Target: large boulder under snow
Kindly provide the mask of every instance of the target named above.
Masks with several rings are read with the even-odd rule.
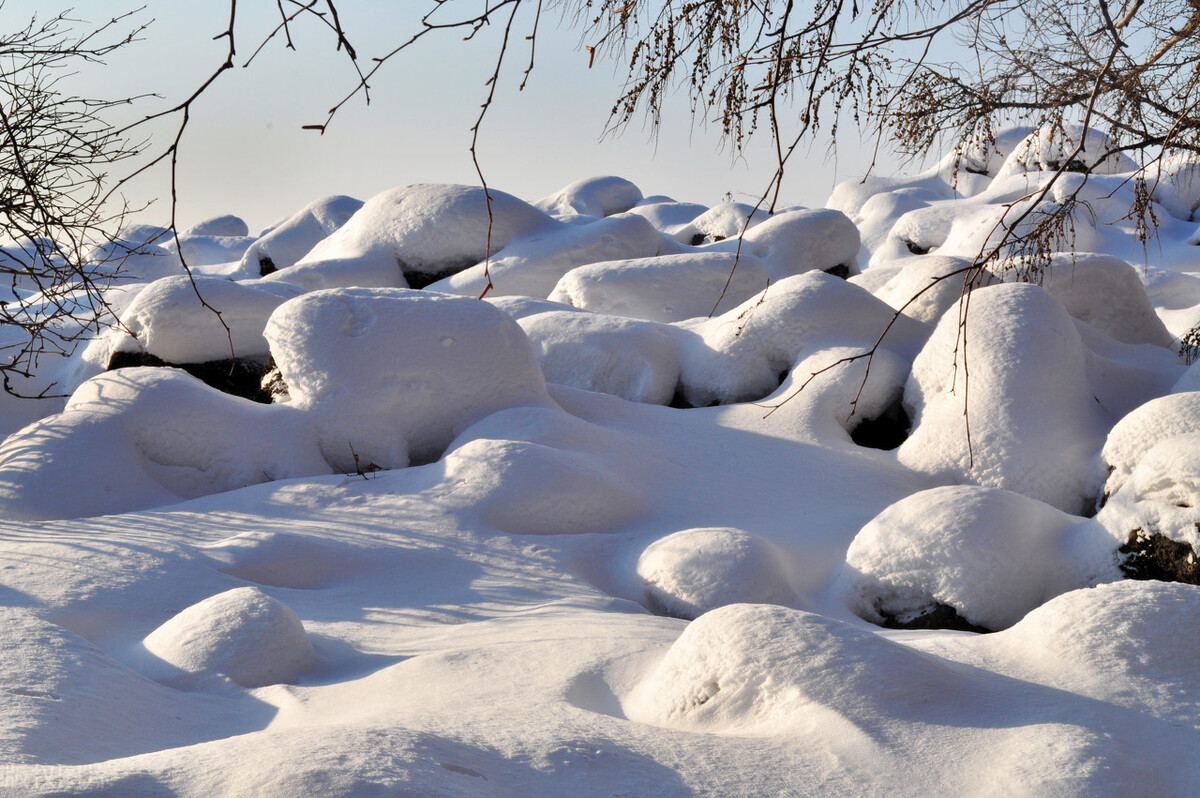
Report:
[[[952,610],[971,626],[994,630],[1009,627],[1046,600],[1067,591],[1119,578],[1116,557],[1117,543],[1097,521],[1075,517],[1016,493],[973,486],[948,486],[915,493],[888,507],[858,533],[848,549],[839,587],[854,613],[877,624],[921,625],[921,619]]]
[[[643,199],[642,191],[631,181],[615,176],[602,176],[582,179],[574,182],[554,193],[534,202],[533,206],[552,216],[566,218],[577,215],[603,217],[627,211]]]
[[[1080,512],[1091,502],[1091,458],[1099,451],[1108,422],[1094,396],[1087,372],[1087,352],[1074,322],[1061,305],[1039,286],[1028,284],[1002,284],[974,290],[962,329],[958,310],[948,310],[915,360],[903,400],[915,428],[898,452],[901,463],[949,482],[979,484],[1018,492],[1069,512]]]
[[[490,412],[515,405],[549,403],[542,374],[527,337],[513,320],[486,302],[406,289],[359,289],[318,290],[282,304],[270,318],[264,334],[290,393],[290,406],[306,411],[317,430],[321,452],[336,469],[352,472],[369,464],[388,469],[437,459],[459,431]]]
[[[538,209],[504,192],[473,186],[421,184],[388,190],[372,197],[342,226],[314,246],[297,264],[312,267],[325,262],[364,261],[379,269],[390,267],[402,273],[409,284],[420,287],[484,260],[490,251],[492,255],[517,237],[557,227],[557,223]]]
[[[309,204],[291,216],[283,220],[251,244],[244,254],[241,262],[242,270],[265,275],[292,266],[303,257],[318,243],[344,225],[363,205],[362,201],[346,196],[339,195],[324,198]]]

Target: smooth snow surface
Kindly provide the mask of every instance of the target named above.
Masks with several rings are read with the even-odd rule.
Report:
[[[157,227],[129,227],[94,256],[129,255],[106,302],[119,322],[65,358],[44,358],[16,387],[70,398],[0,399],[0,595],[0,795],[727,796],[1193,795],[1200,780],[1200,586],[1123,579],[1121,545],[1160,534],[1171,552],[1200,545],[1200,372],[1179,355],[1179,338],[1200,319],[1199,183],[1194,162],[1164,161],[1152,190],[1159,239],[1145,248],[1132,237],[1130,164],[1114,155],[1081,188],[1090,209],[1049,259],[1001,258],[984,271],[969,268],[1007,208],[1019,209],[1060,160],[1104,151],[1095,133],[1017,129],[949,154],[922,175],[846,182],[821,210],[680,203],[615,176],[586,177],[532,203],[490,188],[492,228],[482,187],[402,186],[363,201],[339,196],[318,199],[254,237],[235,216],[206,220],[175,237]],[[5,301],[57,302],[18,280]],[[106,369],[114,358],[181,366]],[[1081,185],[1071,172],[1052,191],[1055,201]]]

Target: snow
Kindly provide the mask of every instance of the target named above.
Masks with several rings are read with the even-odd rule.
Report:
[[[366,199],[320,198],[254,237],[235,216],[206,219],[174,240],[155,227],[130,228],[94,254],[96,261],[140,245],[105,298],[119,322],[64,358],[43,358],[17,387],[67,396],[0,402],[0,595],[1,794],[238,795],[1191,795],[1198,778],[1200,586],[1125,579],[1119,548],[1136,532],[1200,548],[1200,372],[1178,355],[1179,339],[1200,316],[1192,163],[1166,162],[1151,189],[1159,237],[1143,247],[1125,214],[1133,189],[1120,156],[1083,184],[1064,174],[1053,199],[1079,187],[1095,215],[1076,214],[1076,235],[1043,263],[1003,258],[962,282],[1004,209],[1042,185],[1074,139],[1021,129],[947,155],[921,174],[843,183],[824,209],[764,209],[678,202],[613,175],[583,179],[533,203],[493,190],[491,243],[482,187],[405,185]],[[172,366],[106,369],[114,353],[187,366],[231,357],[240,369],[275,367],[270,404],[225,394]]]

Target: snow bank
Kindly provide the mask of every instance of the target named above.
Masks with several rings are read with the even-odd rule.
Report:
[[[949,482],[967,482],[1019,492],[1068,512],[1079,512],[1091,502],[1091,459],[1099,449],[1108,425],[1088,382],[1086,350],[1075,324],[1060,304],[1039,287],[1028,284],[1004,284],[973,291],[964,333],[960,335],[958,311],[949,309],[914,362],[903,400],[914,426],[912,434],[898,450],[901,463]]]
[[[213,596],[185,609],[149,634],[144,641],[144,649],[163,663],[147,663],[146,670],[155,678],[177,687],[202,686],[206,679],[223,676],[244,687],[253,688],[293,681],[316,663],[317,655],[298,617],[289,607],[255,587],[241,587]]]
[[[1074,517],[1025,496],[991,488],[952,485],[920,492],[891,505],[860,531],[848,549],[839,588],[851,610],[873,623],[909,623],[945,605],[972,625],[992,630],[1007,628],[1043,602],[1066,591],[1120,578],[1116,566],[1116,542],[1098,522]]]
[[[549,402],[540,368],[524,333],[510,318],[485,302],[427,292],[363,288],[311,292],[281,305],[270,318],[264,333],[290,394],[290,406],[304,411],[316,428],[322,456],[337,470],[352,472],[371,463],[383,469],[436,460],[458,432],[477,419],[502,407]]]
[[[636,571],[645,586],[647,604],[654,610],[677,617],[693,619],[717,607],[742,603],[790,605],[797,601],[786,575],[783,552],[770,542],[743,530],[726,527],[685,529],[654,541],[639,556]]]

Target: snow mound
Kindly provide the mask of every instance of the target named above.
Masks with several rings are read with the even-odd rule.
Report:
[[[645,587],[647,602],[652,609],[680,618],[693,619],[717,607],[742,603],[790,605],[796,600],[785,573],[783,552],[770,542],[740,529],[725,527],[687,529],[673,533],[650,544],[639,557],[636,570]]]
[[[1100,454],[1102,464],[1098,467],[1110,470],[1103,490],[1110,495],[1119,490],[1148,452],[1159,444],[1177,436],[1200,432],[1200,392],[1185,392],[1166,395],[1147,402],[1123,417],[1111,430]]]
[[[614,176],[588,178],[573,182],[556,192],[533,203],[534,207],[554,217],[570,217],[576,215],[604,217],[628,211],[643,199],[642,191],[633,183],[623,178]]]
[[[857,227],[841,212],[828,209],[805,209],[778,213],[749,229],[741,239],[740,253],[755,257],[762,261],[773,281],[815,270],[840,272],[843,277],[859,272],[857,257],[860,246],[860,237]],[[706,250],[738,252],[738,239],[728,239],[706,246]]]
[[[935,713],[931,704],[947,708],[964,699],[966,679],[947,663],[833,619],[779,606],[736,604],[709,611],[690,623],[652,672],[625,697],[621,706],[630,720],[688,730],[732,734],[770,734],[829,722],[837,728],[883,715]]]
[[[315,245],[296,265],[363,260],[381,267],[388,263],[401,272],[409,284],[420,287],[482,261],[488,254],[488,244],[493,254],[517,237],[553,228],[558,224],[536,208],[506,193],[491,189],[486,192],[491,198],[491,222],[484,188],[473,186],[420,184],[392,189],[371,197],[342,227]]]
[[[822,272],[811,272],[775,282],[761,297],[751,299],[720,316],[686,323],[682,327],[695,335],[683,340],[682,396],[692,407],[756,400],[773,393],[801,355],[826,346],[872,345],[895,314],[892,309],[863,289]],[[891,329],[886,347],[905,356],[913,354],[926,332],[923,326],[905,317]]]
[[[1001,490],[971,486],[949,486],[918,492],[888,507],[860,531],[848,549],[839,588],[849,606],[858,616],[875,623],[910,623],[944,604],[972,625],[991,630],[1007,628],[1048,599],[1067,591],[1119,578],[1116,563],[1116,542],[1099,523],[1071,516],[1035,500]]]
[[[681,354],[677,331],[667,326],[587,312],[556,309],[562,307],[548,302],[531,309],[526,303],[499,300],[494,304],[516,316],[520,325],[530,340],[547,382],[618,396],[631,401],[666,405],[674,398],[681,375]]]
[[[960,332],[958,311],[948,310],[915,360],[903,401],[913,423],[913,433],[898,450],[901,463],[949,482],[972,483],[1018,492],[1068,512],[1079,512],[1090,502],[1092,459],[1100,447],[1107,424],[1088,381],[1086,349],[1073,320],[1056,300],[1035,284],[1005,284],[978,289],[972,295],[964,333]]]
[[[262,332],[267,320],[276,307],[300,292],[291,286],[257,281],[242,283],[211,277],[175,276],[155,281],[139,294],[120,315],[121,322],[133,338],[118,329],[109,334],[115,351],[143,351],[170,363],[197,363],[231,358],[238,357],[266,356],[269,348]]]
[[[277,479],[330,473],[316,446],[316,436],[303,415],[285,406],[268,406],[220,393],[180,370],[164,368],[127,368],[100,374],[79,386],[60,414],[40,420],[11,435],[0,446],[0,511],[5,517],[37,519],[83,517],[156,506]]]
[[[695,317],[722,314],[760,293],[767,287],[770,278],[764,265],[754,257],[724,252],[698,252],[684,254],[597,263],[575,268],[562,277],[547,298],[553,301],[605,314],[662,322],[673,322]]]
[[[1121,174],[1135,171],[1139,166],[1127,155],[1119,151],[1110,137],[1094,128],[1084,129],[1077,125],[1042,127],[1032,132],[1013,149],[995,175],[997,181],[1026,172],[1055,171],[1063,167],[1068,158],[1072,157],[1080,164],[1066,163],[1067,171],[1079,171],[1079,166],[1088,168],[1098,175]],[[1073,152],[1083,143],[1079,153]]]
[[[144,641],[145,650],[172,668],[147,667],[152,676],[176,686],[196,686],[206,677],[223,676],[244,687],[253,688],[293,681],[316,663],[317,656],[300,620],[289,607],[255,587],[241,587],[213,596],[185,609],[149,634]]]
[[[755,212],[753,206],[742,203],[726,202],[705,210],[673,233],[672,237],[681,243],[693,245],[715,242],[740,236],[744,231],[761,223],[768,218],[768,214],[761,210]]]
[[[347,196],[335,195],[314,202],[277,224],[248,247],[241,261],[243,271],[265,275],[278,270],[289,268],[302,258],[318,243],[344,225],[363,205],[362,201]]]
[[[693,220],[708,210],[706,206],[694,203],[678,202],[666,197],[655,196],[644,199],[627,212],[631,214],[641,216],[651,223],[655,229],[673,238]]]
[[[495,410],[516,405],[549,403],[543,376],[527,337],[513,320],[486,302],[411,290],[359,288],[312,292],[283,303],[270,318],[264,333],[290,394],[290,406],[307,412],[317,430],[321,452],[333,468],[350,473],[369,464],[388,469],[436,460],[455,436],[468,425]]]
[[[1040,276],[1039,284],[1063,304],[1069,314],[1119,341],[1132,344],[1148,344],[1169,347],[1173,339],[1159,318],[1133,266],[1123,259],[1103,254],[1077,252],[1055,255]],[[1001,272],[1005,280],[1014,281],[1021,279],[1020,261],[1010,264],[1012,268]]]
[[[1158,714],[1182,720],[1191,727],[1200,708],[1200,673],[1194,665],[1200,658],[1200,587],[1175,583],[1125,580],[1060,595],[1032,612],[1011,629],[980,641],[988,649],[1001,651],[1026,663],[1032,671],[1056,675],[1066,689],[1142,709],[1147,705]]]
[[[988,284],[991,280],[991,273],[971,270],[972,263],[969,259],[949,256],[928,255],[920,258],[903,260],[899,271],[873,292],[877,297],[904,314],[924,323],[936,324],[949,309],[956,306],[963,298],[970,277],[972,289]]]
[[[445,456],[445,479],[460,486],[456,502],[466,502],[484,523],[508,533],[544,535],[607,532],[618,528],[649,510],[648,498],[613,469],[587,454],[530,442],[484,439],[477,439],[466,442]]]
[[[487,264],[480,263],[433,284],[432,289],[468,296],[501,296],[520,295],[541,298],[547,297],[566,273],[579,266],[598,262],[657,256],[669,242],[640,216],[621,215],[577,225],[563,225],[547,230],[541,230],[514,241],[500,252]],[[493,288],[488,289],[489,274]]]
[[[226,237],[249,237],[249,230],[245,221],[234,215],[223,215],[204,220],[185,230],[181,235],[192,236]]]

